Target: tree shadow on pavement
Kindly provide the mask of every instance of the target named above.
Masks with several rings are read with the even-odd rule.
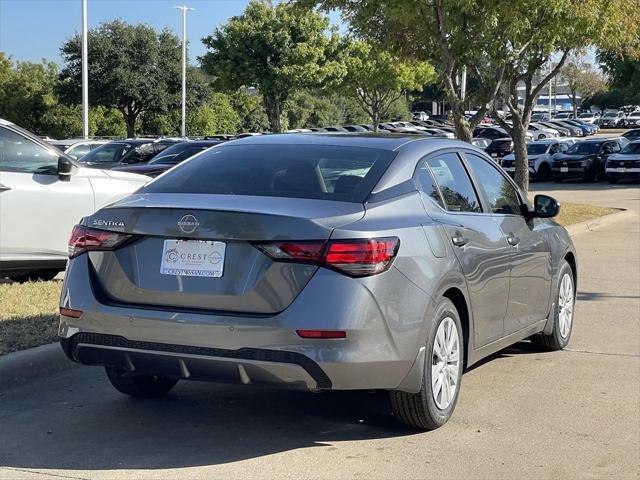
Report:
[[[339,441],[377,439],[420,433],[400,426],[391,414],[386,392],[330,392],[318,394],[253,387],[232,386],[182,381],[166,398],[154,400],[133,400],[114,391],[98,368],[74,368],[41,386],[29,385],[0,395],[0,465],[19,468],[86,470],[135,469],[161,469],[223,464],[301,448],[334,448],[329,444]]]

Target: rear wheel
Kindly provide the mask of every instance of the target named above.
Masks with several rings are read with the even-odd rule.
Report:
[[[575,292],[573,271],[567,261],[563,260],[560,270],[554,310],[553,329],[549,335],[539,334],[531,337],[532,344],[544,349],[553,351],[562,349],[568,344],[572,330],[575,299]]]
[[[398,391],[390,391],[391,409],[401,422],[411,427],[426,430],[433,430],[445,424],[451,416],[455,408],[459,393],[464,362],[464,346],[461,325],[458,313],[452,302],[447,299],[443,299],[438,306],[435,322],[426,343],[424,372],[420,391],[416,393],[410,393]]]
[[[120,368],[112,367],[105,367],[108,378],[115,389],[122,393],[133,397],[142,398],[154,398],[162,396],[169,392],[176,384],[177,380],[160,375],[144,374],[132,374]]]

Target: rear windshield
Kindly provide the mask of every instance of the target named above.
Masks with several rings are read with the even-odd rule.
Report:
[[[143,188],[139,193],[176,193],[242,195],[321,199],[363,203],[395,156],[395,152],[369,148],[337,146],[297,145],[235,145],[229,144],[219,148],[212,149],[189,161],[181,164],[170,172]]]

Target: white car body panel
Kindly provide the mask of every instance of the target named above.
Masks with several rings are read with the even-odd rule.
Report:
[[[67,244],[72,227],[83,217],[92,214],[97,210],[128,195],[149,181],[149,177],[121,172],[114,177],[101,170],[84,168],[79,169],[65,181],[56,175],[40,175],[16,172],[0,172],[0,183],[11,189],[1,193],[0,204],[0,215],[3,224],[0,230],[0,261],[13,260],[52,260],[67,257]]]
[[[0,158],[3,162],[0,172],[0,268],[11,263],[11,269],[19,269],[23,262],[28,262],[32,265],[50,261],[63,262],[67,259],[67,244],[72,227],[83,217],[92,214],[97,210],[132,193],[151,179],[147,176],[124,172],[109,172],[102,170],[74,166],[70,175],[59,176],[56,170],[39,172],[15,169],[12,162],[28,162],[32,158],[58,159],[60,152],[31,134],[20,130],[10,122],[0,119]]]

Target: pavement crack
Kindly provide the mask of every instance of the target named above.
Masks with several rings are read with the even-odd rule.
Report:
[[[564,348],[563,350],[566,351],[576,353],[583,353],[600,355],[625,357],[640,358],[640,354],[618,353],[600,352],[581,349]]]
[[[91,480],[86,477],[82,477],[57,474],[39,471],[37,470],[25,469],[10,467],[0,467],[0,468],[17,472],[21,472],[41,475],[44,476],[60,478],[76,480]]]

